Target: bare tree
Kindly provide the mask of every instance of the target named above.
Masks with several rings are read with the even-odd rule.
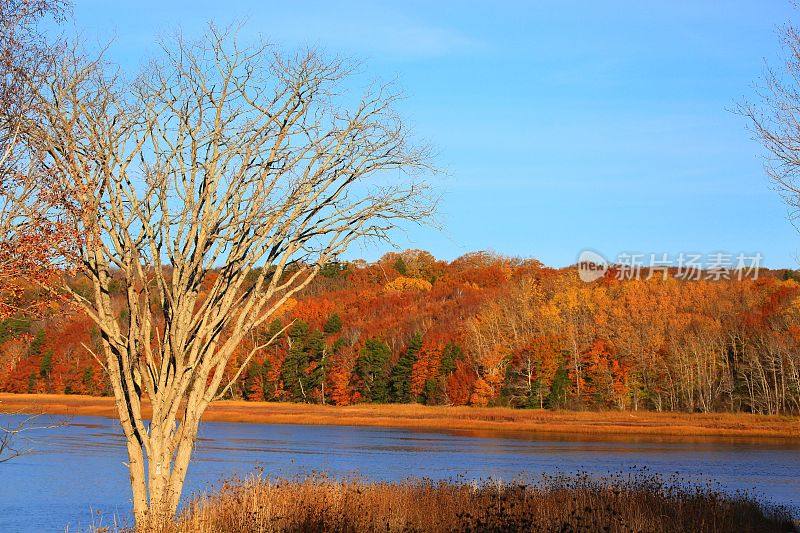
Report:
[[[34,87],[44,79],[57,47],[38,31],[38,22],[49,16],[61,20],[68,5],[62,0],[0,0],[0,320],[14,314],[31,314],[39,312],[45,303],[44,299],[24,302],[22,296],[31,283],[43,283],[51,279],[55,265],[53,261],[60,239],[53,234],[59,223],[53,218],[55,203],[46,179],[31,162],[31,155],[21,133],[24,123],[35,118],[37,110]],[[7,424],[0,424],[0,464],[29,452],[19,442],[23,433],[44,427],[33,424],[38,415],[8,413],[12,416]]]
[[[314,51],[286,56],[267,45],[241,46],[234,31],[212,29],[203,41],[191,43],[177,36],[133,83],[125,83],[100,62],[87,62],[70,53],[39,96],[44,119],[26,124],[26,141],[37,148],[44,171],[55,176],[60,186],[76,190],[75,232],[82,236],[79,265],[94,286],[92,298],[71,293],[101,331],[103,354],[96,354],[109,375],[127,445],[135,517],[138,525],[172,516],[176,510],[201,417],[211,402],[224,395],[232,384],[223,382],[226,365],[246,334],[272,317],[290,297],[305,287],[323,266],[361,238],[387,239],[399,221],[426,221],[435,206],[424,183],[417,179],[428,167],[428,150],[410,144],[407,128],[392,110],[398,95],[387,85],[375,86],[357,98],[341,83],[353,73],[343,61],[327,60]],[[124,284],[126,314],[112,300],[109,287],[113,276]],[[149,423],[143,416],[144,400],[153,410]],[[235,376],[240,373],[261,345],[255,347]]]
[[[765,168],[766,172],[790,208],[790,217],[795,225],[800,217],[800,34],[795,26],[790,24],[782,29],[781,39],[783,66],[777,69],[767,66],[757,87],[758,97],[755,102],[744,102],[738,106],[738,112],[748,118],[753,132],[765,149]],[[747,342],[743,342],[740,367],[736,372],[749,393],[749,406],[752,411],[773,414],[778,414],[797,407],[797,403],[787,391],[797,391],[800,378],[796,357],[792,357],[792,350],[786,348],[783,338],[760,334]],[[782,330],[788,326],[784,325],[776,330]]]
[[[752,130],[766,150],[765,167],[767,173],[777,187],[792,210],[791,217],[794,222],[800,215],[800,35],[794,26],[788,25],[782,31],[783,67],[778,70],[767,66],[757,89],[758,97],[755,102],[744,102],[738,106],[738,112],[749,118]]]
[[[38,76],[51,55],[52,47],[37,30],[37,26],[41,19],[49,15],[60,17],[63,13],[66,4],[60,0],[0,0],[0,103],[3,109],[0,124],[0,169],[5,171],[0,178],[11,178],[8,173],[13,167],[8,164],[17,157],[18,123],[14,118],[29,113],[33,107],[30,89],[32,87],[31,80]]]
[[[0,464],[28,454],[34,451],[30,448],[24,447],[19,443],[24,433],[35,430],[50,429],[64,426],[67,422],[63,420],[56,421],[52,423],[42,425],[37,423],[42,414],[27,414],[16,412],[0,413],[10,417],[6,423],[0,423]]]
[[[58,220],[52,217],[57,201],[46,175],[36,173],[37,167],[31,163],[31,153],[21,138],[20,128],[24,120],[32,120],[38,111],[32,89],[45,77],[57,46],[45,39],[37,29],[38,23],[48,15],[60,19],[65,12],[66,4],[63,0],[0,0],[0,319],[12,314],[35,311],[35,305],[25,305],[21,298],[27,284],[45,282],[50,276],[59,241],[67,234],[59,231]]]
[[[26,418],[9,425],[0,425],[0,463],[6,462],[25,454],[27,450],[19,447],[15,440],[20,434],[31,429],[30,423],[33,417],[24,417]]]

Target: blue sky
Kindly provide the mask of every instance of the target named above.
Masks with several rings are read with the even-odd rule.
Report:
[[[179,27],[188,35],[201,35],[208,20],[223,24],[247,17],[247,32],[260,34],[287,48],[309,45],[363,60],[366,75],[397,81],[407,95],[400,108],[419,138],[436,146],[436,164],[447,172],[433,181],[443,195],[439,220],[444,229],[411,228],[397,236],[398,246],[422,248],[448,260],[475,249],[536,258],[556,267],[572,263],[583,248],[592,248],[612,258],[621,252],[665,253],[760,252],[769,267],[797,267],[800,260],[800,236],[787,218],[787,209],[762,172],[759,146],[751,140],[743,119],[730,111],[737,102],[752,95],[752,85],[767,61],[776,64],[779,52],[777,29],[795,15],[788,1],[714,2],[667,1],[629,2],[326,2],[91,0],[75,0],[75,26],[88,40],[114,38],[110,57],[131,69],[154,51],[153,37]],[[385,248],[354,249],[350,255],[373,259]]]

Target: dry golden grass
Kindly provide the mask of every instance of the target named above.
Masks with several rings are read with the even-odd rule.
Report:
[[[595,479],[586,476],[546,478],[535,485],[485,483],[479,484],[414,481],[399,483],[369,483],[357,480],[337,481],[319,477],[295,481],[271,481],[255,477],[244,481],[226,483],[218,493],[193,499],[176,520],[149,530],[164,533],[345,532],[552,531],[556,532],[592,531],[620,532],[643,531],[684,532],[795,531],[790,516],[784,509],[760,503],[745,496],[727,496],[706,488],[690,488],[650,475],[641,474],[631,477],[621,475]]]
[[[800,416],[769,416],[734,413],[699,414],[607,411],[603,412],[588,412],[521,410],[504,408],[442,407],[391,404],[387,405],[364,404],[342,407],[303,404],[224,401],[213,404],[204,417],[208,421],[284,424],[379,426],[438,431],[463,431],[475,434],[503,434],[507,436],[524,436],[541,433],[603,437],[659,436],[670,439],[703,438],[761,438],[800,439]],[[0,393],[0,411],[116,417],[113,398],[70,395],[23,395]]]

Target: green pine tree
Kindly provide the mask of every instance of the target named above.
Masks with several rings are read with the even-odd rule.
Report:
[[[325,345],[323,333],[317,330],[311,330],[306,339],[305,346],[307,357],[307,365],[304,371],[304,385],[307,396],[314,391],[318,390],[320,391],[318,396],[321,400],[322,390],[326,376],[327,369],[328,351]]]
[[[87,367],[84,371],[82,378],[82,382],[86,391],[90,394],[94,394],[95,390],[94,385],[94,372],[92,367]]]
[[[453,373],[456,369],[456,361],[463,359],[463,351],[457,344],[450,342],[444,348],[439,369],[439,375],[443,376],[447,376]]]
[[[37,356],[42,354],[42,349],[45,339],[45,334],[44,330],[39,330],[35,335],[28,348],[28,354],[31,355]]]
[[[402,257],[397,257],[397,258],[393,266],[394,266],[395,270],[403,276],[408,276],[408,268],[405,262]]]
[[[422,336],[417,332],[410,340],[405,352],[400,358],[392,370],[390,381],[391,383],[391,401],[397,403],[409,403],[413,400],[411,392],[411,378],[413,365],[417,361],[418,353],[422,346]]]
[[[328,335],[332,334],[337,333],[341,331],[342,325],[342,321],[340,317],[337,313],[333,313],[328,319],[323,327],[324,333]]]
[[[282,366],[281,371],[281,378],[283,382],[284,388],[289,394],[289,400],[294,401],[305,401],[307,397],[305,370],[309,363],[305,345],[309,331],[309,327],[306,322],[299,320],[292,325],[289,331],[289,339],[290,347]]]
[[[425,383],[425,385],[421,395],[421,399],[424,404],[429,405],[433,405],[437,403],[439,395],[440,389],[438,380],[434,378],[429,378]]]
[[[53,351],[49,349],[42,354],[42,358],[40,364],[40,376],[46,378],[50,376],[52,369],[52,363]]]
[[[7,340],[15,337],[23,333],[28,332],[31,325],[30,319],[18,317],[13,317],[0,321],[0,344]]]
[[[392,352],[385,343],[377,339],[368,339],[356,362],[354,373],[360,381],[357,390],[366,401],[376,403],[385,403],[389,401],[388,386],[388,363]]]
[[[341,277],[343,273],[347,272],[347,263],[329,262],[324,264],[320,270],[320,275],[326,278],[336,278]]]
[[[324,340],[324,336],[321,331],[310,328],[308,324],[302,321],[297,321],[292,327],[289,332],[290,347],[281,370],[281,377],[285,389],[289,394],[291,400],[309,402],[321,396],[321,389],[319,395],[315,394],[316,390],[322,388],[326,376],[327,364],[327,351]]]
[[[566,404],[566,400],[567,392],[570,382],[567,370],[562,363],[554,376],[552,383],[550,387],[550,391],[545,400],[545,406],[550,409],[563,408]]]
[[[276,336],[282,330],[283,326],[282,322],[279,318],[275,318],[270,324],[266,332],[264,333],[263,338],[264,342],[268,341]]]

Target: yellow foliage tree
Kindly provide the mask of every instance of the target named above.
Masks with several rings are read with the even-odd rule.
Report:
[[[430,291],[432,287],[431,283],[423,279],[405,277],[400,276],[395,279],[384,286],[384,291],[390,293],[395,293],[407,291]]]

